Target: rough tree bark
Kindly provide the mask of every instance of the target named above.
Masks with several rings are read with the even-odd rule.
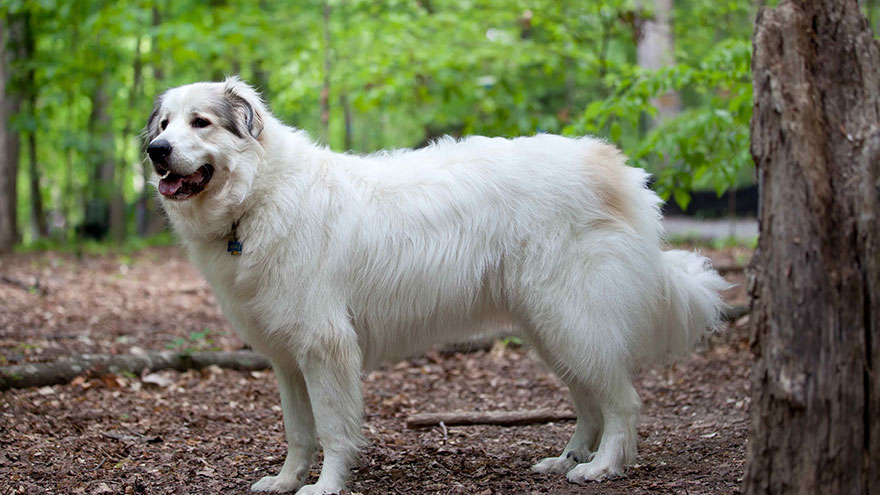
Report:
[[[13,63],[20,56],[22,31],[20,24],[14,19],[0,17],[0,253],[10,251],[18,240],[18,233],[16,213],[17,209],[17,197],[16,188],[19,159],[20,141],[18,134],[10,127],[10,118],[19,111],[20,97],[11,88]]]
[[[754,112],[751,135],[761,194],[759,248],[753,260],[749,286],[753,299],[751,344],[754,353],[752,419],[744,492],[751,494],[880,494],[880,276],[880,60],[880,48],[855,0],[783,0],[777,8],[759,11],[753,42]]]

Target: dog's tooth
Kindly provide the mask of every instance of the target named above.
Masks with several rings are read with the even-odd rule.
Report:
[[[160,179],[164,179],[168,177],[170,174],[171,173],[168,169],[164,175],[160,177]]]

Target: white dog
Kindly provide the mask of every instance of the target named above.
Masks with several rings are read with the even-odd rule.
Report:
[[[334,153],[273,117],[254,89],[233,77],[222,83],[197,83],[172,89],[159,96],[148,124],[148,152],[158,176],[157,186],[172,226],[213,288],[225,315],[244,339],[271,360],[279,383],[288,452],[280,474],[260,479],[251,490],[306,494],[337,493],[343,489],[362,440],[361,370],[420,351],[434,344],[467,338],[502,317],[517,321],[530,344],[570,388],[578,418],[574,435],[558,457],[544,459],[532,467],[539,472],[566,473],[570,481],[581,482],[619,475],[636,459],[636,426],[640,402],[629,376],[634,367],[685,351],[708,328],[717,324],[723,304],[718,292],[728,286],[698,254],[660,250],[659,198],[645,187],[647,173],[625,165],[625,158],[615,147],[590,137],[571,139],[547,134],[513,139],[476,137],[442,140],[426,148],[360,156]],[[317,483],[302,486],[320,441],[325,456]]]

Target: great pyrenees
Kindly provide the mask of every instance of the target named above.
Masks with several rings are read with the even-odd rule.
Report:
[[[147,126],[147,152],[153,164],[157,189],[173,228],[214,290],[224,314],[247,343],[271,360],[279,384],[288,451],[279,474],[257,480],[252,491],[296,492],[300,495],[335,493],[343,490],[363,439],[361,372],[384,361],[405,357],[435,344],[468,338],[503,318],[515,321],[534,350],[569,387],[577,415],[575,433],[559,455],[536,462],[534,471],[565,474],[573,483],[619,476],[636,459],[639,400],[630,376],[634,367],[686,351],[701,334],[718,323],[723,303],[718,292],[728,286],[703,257],[689,252],[660,250],[661,229],[658,197],[646,187],[647,173],[625,165],[626,158],[614,146],[593,137],[568,138],[545,134],[511,139],[478,137],[442,139],[424,149],[384,152],[366,156],[333,152],[275,118],[254,89],[235,77],[219,83],[202,82],[171,89],[159,96]],[[325,456],[316,483],[303,485],[320,441]]]

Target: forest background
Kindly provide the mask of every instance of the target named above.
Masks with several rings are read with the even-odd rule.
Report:
[[[510,137],[545,132],[569,135],[596,134],[621,146],[635,164],[654,173],[657,192],[686,208],[693,189],[722,191],[754,182],[748,126],[752,108],[751,35],[759,0],[613,0],[607,1],[483,0],[171,1],[6,0],[0,8],[3,23],[5,91],[0,92],[8,120],[0,135],[7,143],[0,164],[13,180],[1,193],[19,247],[51,247],[91,238],[129,239],[167,238],[144,157],[141,132],[155,96],[171,86],[238,75],[258,88],[276,115],[336,150],[367,153],[386,148],[421,146],[440,136],[476,134]],[[880,1],[872,0],[862,4],[873,26],[880,16]]]

